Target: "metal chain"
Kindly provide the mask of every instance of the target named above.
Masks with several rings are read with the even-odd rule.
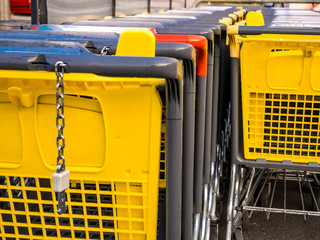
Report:
[[[101,50],[101,55],[100,53],[101,56],[105,56],[109,53],[110,47],[104,46]]]
[[[56,121],[56,126],[58,130],[58,135],[56,139],[57,146],[58,150],[57,165],[57,172],[59,173],[65,169],[65,160],[64,156],[65,140],[63,134],[63,130],[65,126],[64,107],[64,84],[63,80],[66,64],[61,61],[58,61],[55,65],[55,72],[57,77],[56,86],[56,108],[57,112]]]

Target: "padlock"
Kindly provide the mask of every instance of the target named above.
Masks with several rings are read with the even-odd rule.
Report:
[[[58,211],[57,209],[58,214],[61,214],[66,211],[65,200],[65,191],[69,186],[69,179],[70,171],[68,170],[61,170],[63,171],[53,173],[52,175],[53,185],[53,189],[56,193],[58,197]]]

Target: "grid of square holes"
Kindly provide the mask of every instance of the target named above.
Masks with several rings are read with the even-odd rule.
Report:
[[[160,162],[159,181],[159,187],[162,188],[166,188],[166,110],[165,106],[163,106],[162,113],[161,135],[160,156]]]
[[[250,92],[248,100],[248,112],[247,116],[248,132],[248,138],[244,140],[248,142],[248,146],[246,158],[253,159],[260,158],[264,158],[268,160],[291,160],[295,162],[302,162],[315,161],[317,157],[320,157],[319,119],[320,103],[320,96],[314,95],[284,94],[264,93],[260,93]]]
[[[100,239],[108,240],[135,239],[142,239],[146,238],[146,207],[143,203],[148,202],[142,198],[147,197],[147,194],[143,193],[143,183],[116,182],[90,181],[71,181],[70,188],[66,191],[68,211],[61,215],[56,214],[57,204],[55,194],[52,190],[51,185],[51,180],[38,178],[22,177],[0,176],[0,239],[5,240],[28,239]]]

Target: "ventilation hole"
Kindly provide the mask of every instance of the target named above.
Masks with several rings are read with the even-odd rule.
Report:
[[[88,226],[88,227],[97,228],[99,228],[100,227],[99,222],[99,220],[97,219],[89,219],[87,220]]]
[[[81,206],[72,206],[72,214],[76,214],[81,215],[83,214],[83,207]]]
[[[70,219],[68,218],[60,218],[59,216],[59,225],[62,226],[70,226]]]
[[[41,218],[38,216],[32,216],[31,214],[30,219],[30,223],[33,224],[41,224]]]
[[[98,215],[98,208],[96,207],[86,207],[87,211],[87,215]]]
[[[94,194],[85,194],[85,198],[87,203],[97,203],[97,196]]]
[[[160,179],[165,179],[165,173],[163,172],[158,173],[160,174],[160,178],[159,176]]]
[[[73,221],[73,225],[77,227],[84,227],[85,226],[85,222],[84,219],[78,218],[74,218]]]
[[[53,217],[46,217],[45,215],[44,220],[46,225],[56,225],[55,218]]]
[[[96,190],[96,185],[94,184],[84,184],[84,189],[87,190]]]
[[[46,229],[46,235],[52,237],[57,237],[57,230],[55,229]]]
[[[54,211],[53,205],[49,204],[44,204],[42,205],[43,211],[43,212],[48,213],[53,213]]]
[[[75,231],[75,238],[81,239],[85,239],[86,237],[86,235],[84,231]]]
[[[2,221],[5,222],[13,222],[12,215],[10,214],[2,214]],[[17,218],[17,222],[21,222],[26,223],[26,220],[25,222],[23,221],[18,221],[18,220]]]
[[[106,204],[112,204],[112,196],[110,195],[100,195],[100,202]]]
[[[104,216],[111,216],[112,218],[113,214],[113,209],[111,208],[106,208],[102,207],[101,210],[101,215]]]
[[[99,184],[99,190],[102,191],[111,191],[111,185],[109,184]]]
[[[82,202],[82,195],[79,193],[70,193],[70,198],[71,202]]]

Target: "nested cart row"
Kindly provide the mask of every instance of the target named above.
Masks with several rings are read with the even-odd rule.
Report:
[[[199,6],[195,8],[123,17],[65,23],[61,25],[31,26],[29,31],[0,31],[1,109],[4,114],[0,126],[3,133],[1,153],[0,204],[0,239],[194,239],[218,239],[220,212],[227,212],[227,239],[241,237],[242,224],[256,211],[264,211],[269,219],[270,213],[297,214],[311,217],[319,215],[319,117],[320,100],[318,95],[319,29],[316,19],[320,14],[311,11],[250,7],[248,11],[241,7],[215,6]],[[289,209],[286,194],[288,181],[295,181],[302,209]],[[275,192],[281,183],[283,187],[283,207],[274,206]],[[221,203],[230,177],[228,208],[223,208]],[[306,200],[305,185],[311,197]],[[310,203],[314,210],[306,209]]]
[[[228,101],[228,54],[227,27],[244,19],[246,11],[232,7],[206,7],[201,8],[122,18],[52,25],[33,26],[32,31],[1,31],[0,38],[2,61],[0,65],[3,72],[2,96],[2,111],[6,113],[1,126],[4,133],[1,187],[1,238],[6,239],[68,239],[210,239],[210,224],[217,226],[219,222],[219,215],[216,211],[220,194],[218,185],[223,166],[221,149],[224,149],[224,119],[227,115]],[[71,176],[67,180],[68,170]],[[50,177],[55,172],[53,181]]]
[[[266,212],[266,218],[270,219],[270,214],[281,213],[286,219],[286,214],[292,214],[303,215],[305,220],[310,216],[320,216],[319,205],[319,187],[318,174],[320,170],[319,161],[319,96],[318,59],[320,42],[318,25],[316,21],[320,14],[316,12],[278,8],[255,10],[248,13],[246,26],[232,26],[227,29],[230,38],[232,95],[232,141],[231,170],[227,217],[227,232],[226,239],[234,238],[239,239],[243,238],[241,230],[255,212]],[[289,197],[288,192],[289,186],[294,186]]]

